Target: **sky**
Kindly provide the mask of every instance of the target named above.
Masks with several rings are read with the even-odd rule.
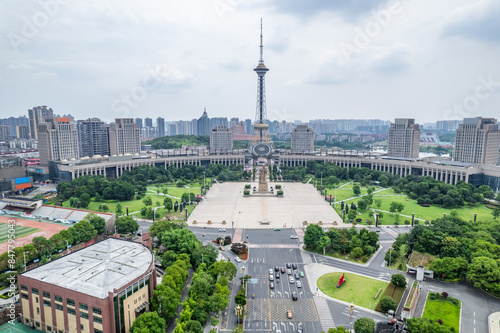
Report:
[[[420,123],[480,116],[500,118],[500,3],[496,0],[363,0],[182,0],[87,0],[83,1],[55,0],[0,0],[0,118],[27,114],[27,109],[44,104],[60,114],[72,114],[77,120],[95,116],[107,121],[123,117],[163,117],[166,121],[188,120],[200,117],[205,106],[209,117],[234,117],[256,119],[257,74],[253,71],[259,60],[260,19],[263,19],[264,62],[270,70],[266,75],[267,118],[271,120],[304,121],[315,119],[377,119],[392,120],[397,117],[414,118]]]

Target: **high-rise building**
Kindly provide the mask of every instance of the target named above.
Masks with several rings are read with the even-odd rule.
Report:
[[[193,135],[198,135],[198,119],[192,119],[191,122],[191,131],[193,132],[189,133]]]
[[[29,120],[30,134],[32,139],[38,139],[37,130],[38,132],[38,125],[43,122],[44,122],[46,118],[55,116],[54,115],[53,111],[51,108],[47,108],[47,106],[39,106],[35,107],[32,107],[34,108],[28,110]]]
[[[76,125],[78,133],[80,157],[90,157],[97,155],[105,156],[110,154],[109,141],[109,125],[97,118],[90,118],[86,120],[78,120]]]
[[[81,333],[86,332],[99,333],[119,332],[128,333],[134,320],[142,314],[151,310],[151,297],[156,286],[156,272],[153,255],[150,249],[142,244],[113,238],[107,239],[68,254],[58,259],[18,275],[19,293],[19,300],[21,307],[22,323],[28,327],[36,328],[39,332],[66,332]]]
[[[40,164],[43,166],[48,166],[49,161],[57,161],[75,159],[79,159],[79,153],[78,134],[74,123],[72,123],[70,117],[53,117],[45,119],[45,122],[40,123],[38,126],[38,146],[40,158]]]
[[[213,117],[215,118],[210,118],[210,124],[209,128],[210,130],[216,127],[217,126],[224,126],[229,127],[227,117]]]
[[[314,150],[314,134],[313,130],[306,125],[299,125],[291,131],[291,153],[312,153]]]
[[[10,129],[8,125],[0,125],[0,140],[5,141],[9,140],[10,138]]]
[[[156,121],[157,121],[157,129],[158,137],[162,137],[165,136],[165,119],[161,117],[158,117]]]
[[[477,117],[475,118],[465,118],[463,122],[456,131],[455,148],[453,157],[455,161],[477,164],[498,164],[500,140],[500,133],[499,126],[496,119],[492,118],[487,118]]]
[[[210,131],[210,152],[225,152],[229,151],[233,149],[233,135],[232,131],[225,126],[217,126]]]
[[[16,137],[20,139],[28,139],[29,137],[29,133],[28,126],[24,125],[19,125],[17,126],[16,127]]]
[[[173,136],[178,134],[177,131],[177,124],[175,123],[169,123],[168,128],[168,134],[169,136]]]
[[[249,134],[253,133],[252,120],[250,119],[245,119],[244,124],[246,133]]]
[[[436,122],[436,129],[439,130],[443,130],[450,131],[457,130],[461,122],[460,120],[442,120]]]
[[[111,123],[109,129],[110,156],[111,155],[136,154],[140,153],[140,130],[138,127],[137,123],[135,123],[133,118],[116,118],[115,123]]]
[[[142,118],[135,118],[135,123],[139,124],[138,125],[139,130],[140,129],[143,128],[143,122]]]
[[[420,136],[420,129],[418,124],[416,124],[414,119],[400,118],[396,118],[394,123],[391,123],[388,134],[387,156],[410,158],[419,158]]]
[[[197,135],[209,135],[210,131],[210,120],[208,117],[206,110],[206,108],[204,108],[204,111],[202,115],[197,121]]]
[[[145,118],[144,121],[144,126],[147,127],[153,127],[153,122],[151,118]]]

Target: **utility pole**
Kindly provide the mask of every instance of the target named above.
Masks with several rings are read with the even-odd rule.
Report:
[[[394,248],[391,246],[389,249],[390,253],[389,268],[391,267],[392,250]]]
[[[26,253],[29,253],[29,251],[26,251],[22,254],[24,254],[24,261],[25,273],[27,269],[26,260]]]
[[[354,308],[354,304],[352,303],[351,302],[350,309],[350,323],[349,332],[352,332],[352,321]]]
[[[206,195],[206,171],[203,171],[204,175],[204,194],[202,195]]]

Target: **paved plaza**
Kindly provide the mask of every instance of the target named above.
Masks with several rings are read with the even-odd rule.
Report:
[[[304,226],[303,222],[314,223],[321,221],[325,227],[331,227],[335,221],[339,227],[344,226],[340,217],[329,204],[312,185],[299,183],[280,183],[284,193],[284,197],[277,197],[276,194],[254,192],[248,197],[243,197],[244,185],[249,183],[237,182],[239,183],[230,182],[222,184],[216,184],[207,192],[207,198],[198,205],[188,219],[188,224],[193,226],[193,220],[199,226],[222,228],[231,228],[234,220],[234,228],[300,228]],[[258,188],[258,182],[252,182],[250,186]],[[221,221],[227,221],[224,226]],[[275,187],[274,183],[268,185]],[[206,223],[210,220],[211,224]]]

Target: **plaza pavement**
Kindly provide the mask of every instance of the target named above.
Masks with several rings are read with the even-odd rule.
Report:
[[[276,193],[261,193],[252,191],[249,197],[243,197],[244,186],[249,183],[239,182],[230,182],[221,184],[214,184],[207,194],[206,198],[200,203],[189,217],[187,223],[191,225],[221,228],[231,228],[234,220],[234,228],[304,228],[303,222],[314,223],[321,221],[325,227],[332,227],[334,220],[339,228],[349,226],[343,223],[341,218],[329,204],[312,185],[299,183],[279,183],[284,193],[283,197],[277,197]],[[251,187],[258,187],[258,182],[252,182]],[[270,224],[261,224],[262,220]],[[221,221],[227,221],[224,226]],[[268,184],[274,187],[275,183]],[[206,224],[210,220],[212,224]]]

